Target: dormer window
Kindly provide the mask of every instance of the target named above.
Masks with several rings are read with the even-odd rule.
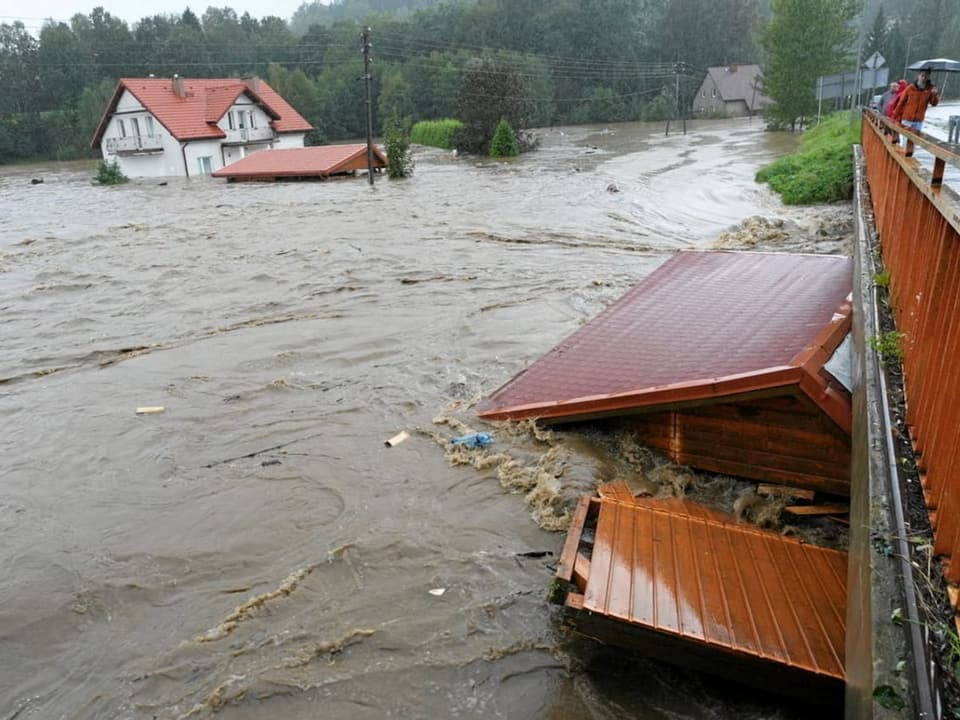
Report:
[[[232,130],[236,129],[235,122],[234,111],[228,111],[228,129]]]

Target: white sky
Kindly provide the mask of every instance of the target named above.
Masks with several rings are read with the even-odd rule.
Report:
[[[180,14],[188,6],[199,18],[208,6],[233,8],[240,17],[245,11],[258,19],[268,15],[280,16],[287,21],[306,0],[3,0],[0,4],[0,23],[11,23],[19,20],[36,35],[46,18],[67,22],[76,13],[89,14],[96,6],[102,6],[109,13],[126,21],[131,25],[142,17],[162,13]],[[319,0],[326,5],[328,0]]]

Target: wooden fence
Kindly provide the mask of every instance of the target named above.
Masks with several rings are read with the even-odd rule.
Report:
[[[948,558],[946,573],[950,582],[960,581],[960,197],[944,181],[945,167],[960,165],[954,146],[900,130],[907,140],[906,146],[892,144],[883,133],[884,120],[870,114],[864,116],[862,142],[883,262],[889,274],[890,300],[903,352],[904,382],[907,406],[907,422],[917,455],[924,493],[934,530],[934,552]],[[929,170],[923,163],[933,163]]]

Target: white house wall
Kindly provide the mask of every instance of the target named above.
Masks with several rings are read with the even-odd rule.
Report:
[[[125,90],[117,104],[117,109],[110,119],[102,137],[100,149],[104,160],[116,160],[121,171],[129,177],[165,177],[183,175],[183,162],[180,152],[180,144],[140,103],[130,92]],[[108,149],[110,139],[121,137],[119,121],[123,120],[126,126],[127,136],[131,135],[131,121],[135,117],[138,121],[142,135],[150,134],[159,137],[163,152],[146,155],[113,154]],[[153,118],[152,133],[147,132],[147,116]]]
[[[210,157],[210,171],[214,172],[224,167],[223,157],[221,151],[221,139],[194,141],[187,144],[185,151],[186,162],[190,177],[198,177],[207,173],[201,172],[200,157]]]
[[[236,113],[245,112],[244,128],[240,128],[236,114],[234,118],[234,128],[230,129],[229,112],[225,113],[217,125],[227,134],[225,138],[188,141],[182,145],[163,125],[146,110],[133,94],[126,89],[119,99],[116,110],[109,120],[101,141],[101,155],[106,160],[116,160],[121,171],[129,177],[196,177],[207,174],[205,165],[201,165],[200,158],[209,157],[209,172],[214,172],[257,151],[270,148],[299,148],[304,146],[304,132],[276,134],[270,125],[271,119],[248,95],[241,95],[229,110]],[[135,117],[138,122],[141,136],[151,135],[159,138],[162,151],[149,154],[118,154],[107,150],[113,139],[122,138],[119,121],[124,120],[127,137],[134,137],[132,121]],[[152,130],[148,130],[147,116],[152,119]],[[248,120],[253,113],[253,128]]]
[[[305,133],[283,133],[278,135],[277,139],[272,147],[280,149],[295,148],[300,148],[304,147],[304,139]]]

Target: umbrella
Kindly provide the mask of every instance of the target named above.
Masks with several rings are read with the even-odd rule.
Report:
[[[908,69],[915,71],[925,70],[951,72],[960,72],[960,61],[944,58],[937,58],[933,59],[921,60],[910,65]]]

